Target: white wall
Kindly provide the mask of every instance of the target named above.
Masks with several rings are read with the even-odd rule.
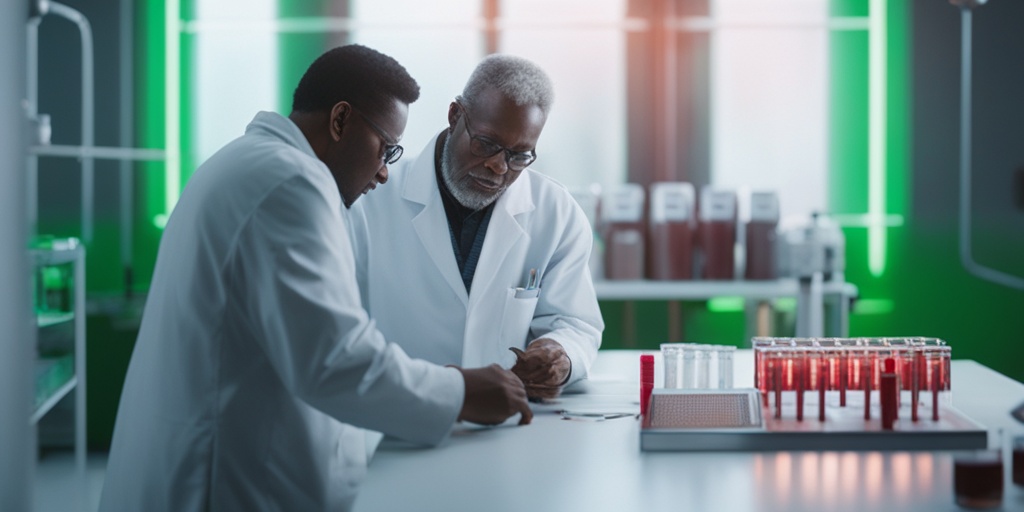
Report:
[[[712,116],[711,181],[715,186],[778,191],[782,217],[826,210],[827,204],[828,118],[828,2],[817,0],[713,0],[715,20],[723,25],[713,33],[712,78]]]
[[[192,105],[193,123],[184,130],[192,135],[192,145],[197,166],[230,141],[241,135],[258,110],[277,111],[278,93],[278,35],[259,22],[269,23],[277,18],[276,2],[269,0],[206,0],[196,2],[196,20],[214,23],[221,21],[236,22],[242,27],[229,30],[209,30],[195,34],[194,72],[182,71],[191,75],[194,101]],[[245,27],[243,22],[253,22],[252,27]]]
[[[29,422],[31,407],[31,351],[34,344],[34,330],[31,324],[27,246],[26,163],[25,158],[25,116],[20,103],[24,96],[25,78],[27,1],[22,0],[0,0],[0,86],[0,511],[31,511],[31,504],[34,444]]]

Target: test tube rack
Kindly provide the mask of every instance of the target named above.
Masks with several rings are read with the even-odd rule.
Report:
[[[951,348],[942,340],[935,338],[776,338],[760,337],[752,339],[755,361],[754,385],[761,393],[764,407],[773,409],[769,416],[779,420],[788,414],[804,422],[809,394],[816,402],[817,421],[827,421],[829,407],[855,407],[862,410],[864,420],[872,420],[877,408],[885,429],[892,429],[900,415],[909,416],[914,423],[920,420],[922,411],[927,411],[932,421],[939,421],[942,407],[949,404]],[[791,406],[783,396],[788,394],[794,398]]]
[[[955,450],[984,448],[987,444],[987,433],[984,428],[954,408],[951,403],[950,348],[942,339],[930,338],[759,338],[753,338],[755,388],[748,389],[761,408],[760,423],[746,428],[691,428],[684,422],[652,422],[646,418],[641,430],[641,450],[656,451],[887,450]],[[739,393],[744,390],[687,389],[656,389],[649,417],[665,413],[656,409],[677,402],[677,398],[660,395],[720,392]]]

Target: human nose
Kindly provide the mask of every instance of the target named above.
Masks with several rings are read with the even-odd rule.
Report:
[[[486,167],[496,174],[499,175],[503,175],[508,171],[508,167],[505,151],[500,151],[488,158],[485,162]]]
[[[385,184],[388,180],[389,175],[388,170],[387,163],[381,167],[381,168],[376,175],[376,179],[379,184]]]

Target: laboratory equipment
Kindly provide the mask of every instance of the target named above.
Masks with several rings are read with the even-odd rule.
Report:
[[[1003,495],[1003,463],[1000,452],[996,450],[981,450],[959,455],[954,458],[954,491],[956,504],[966,508],[979,509],[995,508],[1001,506]]]
[[[637,184],[627,183],[606,191],[601,198],[601,236],[605,245],[605,278],[616,280],[638,280],[644,278],[645,241],[643,220],[644,188]]]
[[[718,389],[731,389],[733,386],[733,363],[735,347],[729,346],[717,347],[716,355],[718,362]]]
[[[780,211],[778,196],[775,192],[752,192],[750,202],[750,219],[745,228],[745,278],[749,280],[759,280],[774,279],[777,275],[776,252],[777,233]]]
[[[649,261],[648,278],[660,280],[687,280],[693,277],[693,265],[694,235],[697,225],[695,215],[695,189],[691,183],[681,182],[660,182],[651,185],[651,198],[649,222]]]
[[[663,363],[663,372],[664,380],[663,387],[667,389],[677,389],[682,387],[682,375],[681,370],[683,347],[681,343],[665,343],[660,345]]]
[[[25,101],[26,113],[35,133],[33,140],[36,146],[49,146],[52,129],[50,115],[38,113],[38,71],[39,59],[38,36],[39,27],[44,17],[50,14],[66,19],[75,25],[79,31],[81,46],[81,148],[86,151],[94,148],[95,130],[94,58],[92,29],[89,21],[81,12],[65,4],[47,1],[31,1],[32,14],[27,23],[28,44],[27,97]],[[92,240],[94,224],[94,157],[87,153],[81,156],[81,193],[82,239],[87,243]],[[36,153],[31,153],[29,160],[29,210],[31,229],[36,229],[37,218],[38,166]]]
[[[950,3],[961,9],[961,57],[960,118],[960,141],[959,234],[959,251],[961,261],[966,270],[975,276],[1007,287],[1024,290],[1024,278],[1001,271],[984,265],[975,260],[972,253],[971,214],[972,182],[971,155],[972,85],[971,75],[972,65],[972,23],[973,9],[985,4],[988,0],[950,0]]]
[[[779,243],[777,248],[779,276],[801,278],[820,274],[824,281],[843,281],[845,266],[845,238],[837,223],[825,215],[814,213],[810,219],[787,219],[780,227]]]
[[[782,398],[782,392],[795,391],[796,410],[794,414],[800,421],[803,417],[804,391],[816,391],[820,400],[837,402],[840,408],[849,404],[863,408],[864,420],[870,420],[875,407],[885,416],[882,423],[893,423],[900,418],[900,407],[908,407],[911,421],[919,421],[919,408],[929,407],[932,421],[939,421],[941,410],[949,405],[951,348],[941,339],[930,338],[778,338],[757,337],[753,339],[755,358],[755,386],[761,391],[763,406],[774,405],[776,418],[782,418],[785,403]],[[931,400],[921,401],[922,393]],[[820,421],[825,421],[824,414],[819,414]]]
[[[731,389],[733,385],[733,357],[736,348],[732,346],[712,345],[692,343],[665,343],[660,345],[664,369],[664,389]]]
[[[645,428],[676,430],[699,429],[761,429],[763,424],[756,390],[750,389],[722,390],[693,390],[675,391],[660,389],[652,393],[650,414],[645,417],[644,424]]]
[[[950,395],[950,348],[942,339],[915,337],[838,338],[779,338],[759,337],[752,339],[755,387],[749,390],[762,422],[757,426],[699,426],[700,418],[682,417],[666,424],[665,417],[675,417],[679,411],[662,411],[658,408],[679,409],[685,405],[690,414],[702,414],[696,404],[716,402],[731,393],[744,393],[744,389],[728,389],[721,377],[730,374],[732,349],[710,345],[688,344],[662,344],[667,376],[664,388],[654,391],[641,432],[642,450],[698,451],[715,450],[757,451],[794,450],[866,451],[871,450],[983,450],[988,444],[988,431],[953,407]],[[698,389],[696,385],[718,383],[720,388]],[[703,394],[700,400],[685,395]]]
[[[654,387],[654,356],[649,354],[643,354],[640,359],[640,403],[641,415],[647,414],[651,394]]]
[[[732,280],[735,274],[735,260],[737,209],[737,196],[734,190],[722,190],[704,187],[701,192],[699,208],[701,261],[703,279],[713,280]]]
[[[1024,436],[1020,436],[1013,438],[1011,447],[1012,453],[1012,480],[1015,485],[1024,487]]]
[[[1024,402],[1011,411],[1011,415],[1019,422],[1024,423]]]

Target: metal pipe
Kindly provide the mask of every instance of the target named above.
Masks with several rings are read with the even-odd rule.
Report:
[[[0,77],[0,149],[0,333],[0,419],[0,507],[4,510],[32,510],[35,455],[35,435],[29,420],[32,410],[33,382],[32,369],[36,334],[31,313],[30,268],[27,241],[26,177],[22,171],[27,163],[25,154],[27,126],[23,102],[26,83],[20,74],[26,70],[28,4],[23,0],[0,0],[0,62],[0,70],[6,70]]]
[[[961,103],[960,114],[961,118],[960,135],[960,204],[959,221],[960,231],[959,244],[961,261],[967,271],[975,276],[1007,287],[1024,290],[1024,279],[981,265],[974,260],[971,248],[971,133],[972,120],[971,116],[972,108],[971,104],[972,34],[972,5],[963,5],[961,9]]]
[[[94,69],[93,42],[91,26],[87,19],[79,11],[60,3],[52,2],[48,5],[50,12],[67,19],[78,26],[81,38],[82,62],[82,141],[81,145],[85,148],[91,148],[94,144]],[[88,243],[92,240],[93,232],[94,172],[94,161],[92,157],[86,155],[82,160],[81,192],[82,230],[81,236],[84,242]]]
[[[41,156],[120,160],[157,161],[165,159],[167,152],[160,149],[97,146],[87,147],[63,145],[45,145],[43,146],[33,146],[29,148],[30,154]]]
[[[133,39],[132,23],[134,19],[133,10],[133,0],[121,0],[120,5],[120,120],[119,124],[120,132],[119,138],[120,146],[125,148],[134,147],[132,134],[134,130],[133,115],[133,63],[132,59]],[[124,278],[125,296],[130,297],[132,293],[133,270],[132,265],[133,234],[132,227],[133,197],[134,183],[132,170],[133,162],[123,159],[119,165],[119,204],[120,252]]]
[[[27,52],[26,73],[27,83],[25,107],[27,117],[33,127],[37,127],[38,115],[38,28],[41,21],[41,16],[33,16],[28,20],[26,28],[27,38]],[[38,160],[33,155],[26,159],[27,166],[26,187],[27,223],[30,236],[37,234],[38,212]]]

